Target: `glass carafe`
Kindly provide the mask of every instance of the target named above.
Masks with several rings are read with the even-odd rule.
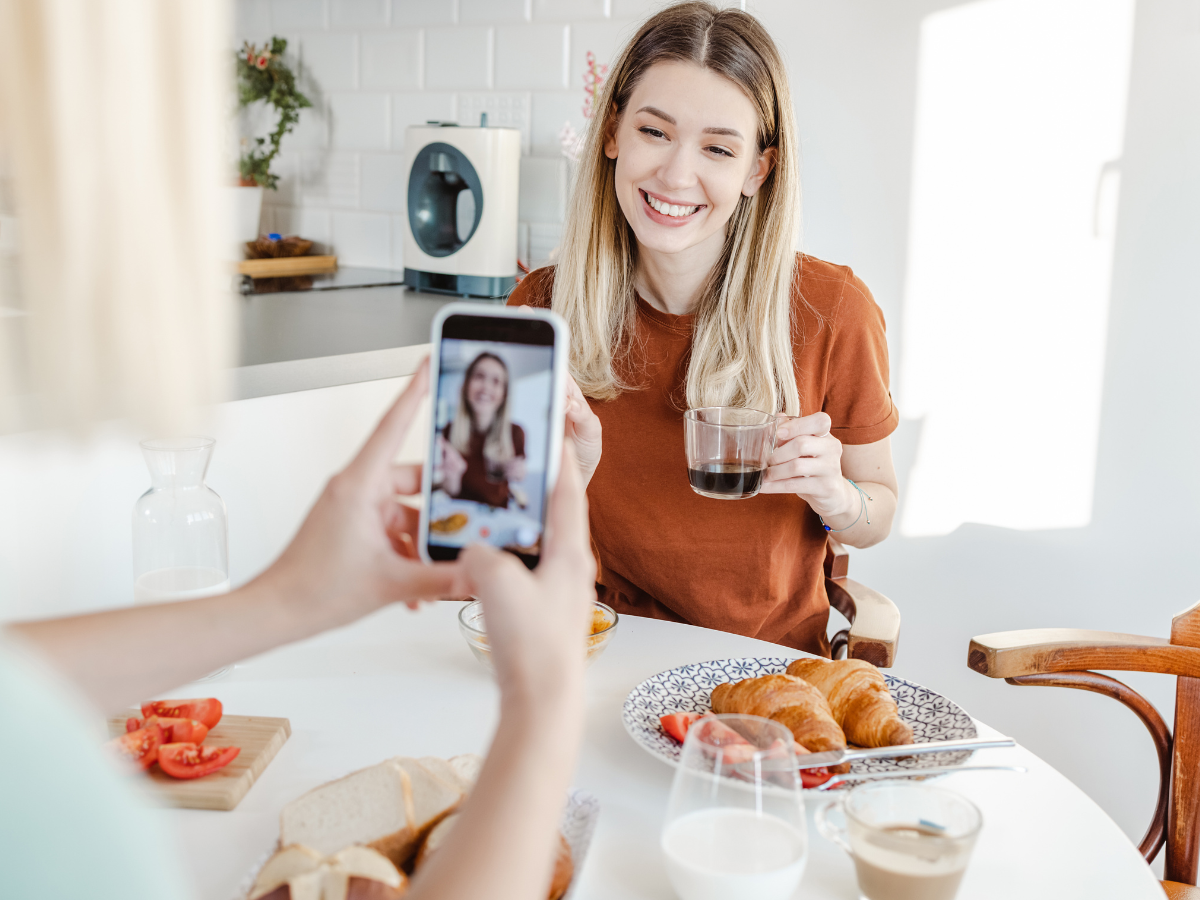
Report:
[[[136,501],[133,511],[133,566],[135,603],[150,603],[198,598],[226,592],[230,589],[228,558],[227,513],[222,499],[203,482],[215,443],[210,437],[144,440],[140,445],[151,475],[152,487]]]

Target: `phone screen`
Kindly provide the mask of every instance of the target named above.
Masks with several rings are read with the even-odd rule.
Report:
[[[539,558],[545,513],[554,387],[555,331],[548,321],[458,314],[447,317],[441,330],[433,407],[432,485],[429,500],[427,550],[430,559],[455,559],[462,547],[472,543],[486,543],[513,552],[532,568]]]

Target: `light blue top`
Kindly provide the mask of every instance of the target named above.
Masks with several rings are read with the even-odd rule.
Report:
[[[134,789],[98,749],[102,734],[89,729],[87,722],[99,720],[69,685],[26,648],[0,629],[0,897],[16,900],[184,900],[193,896],[175,854]]]

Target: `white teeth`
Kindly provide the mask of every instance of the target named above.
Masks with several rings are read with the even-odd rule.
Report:
[[[650,206],[662,214],[674,217],[685,217],[691,215],[699,209],[699,206],[682,206],[667,204],[660,201],[646,193],[647,202]]]

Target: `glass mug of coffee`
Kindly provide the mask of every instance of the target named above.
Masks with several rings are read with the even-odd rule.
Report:
[[[760,490],[764,473],[774,448],[778,417],[758,410],[729,407],[708,407],[688,410],[685,416],[685,446],[689,481],[694,491],[703,496],[715,499],[741,499],[755,496]]]
[[[821,834],[841,846],[854,860],[860,895],[867,900],[954,900],[983,821],[977,806],[957,793],[941,788],[894,781],[865,784],[818,809],[814,819]],[[844,820],[844,825],[834,821],[835,815]]]

